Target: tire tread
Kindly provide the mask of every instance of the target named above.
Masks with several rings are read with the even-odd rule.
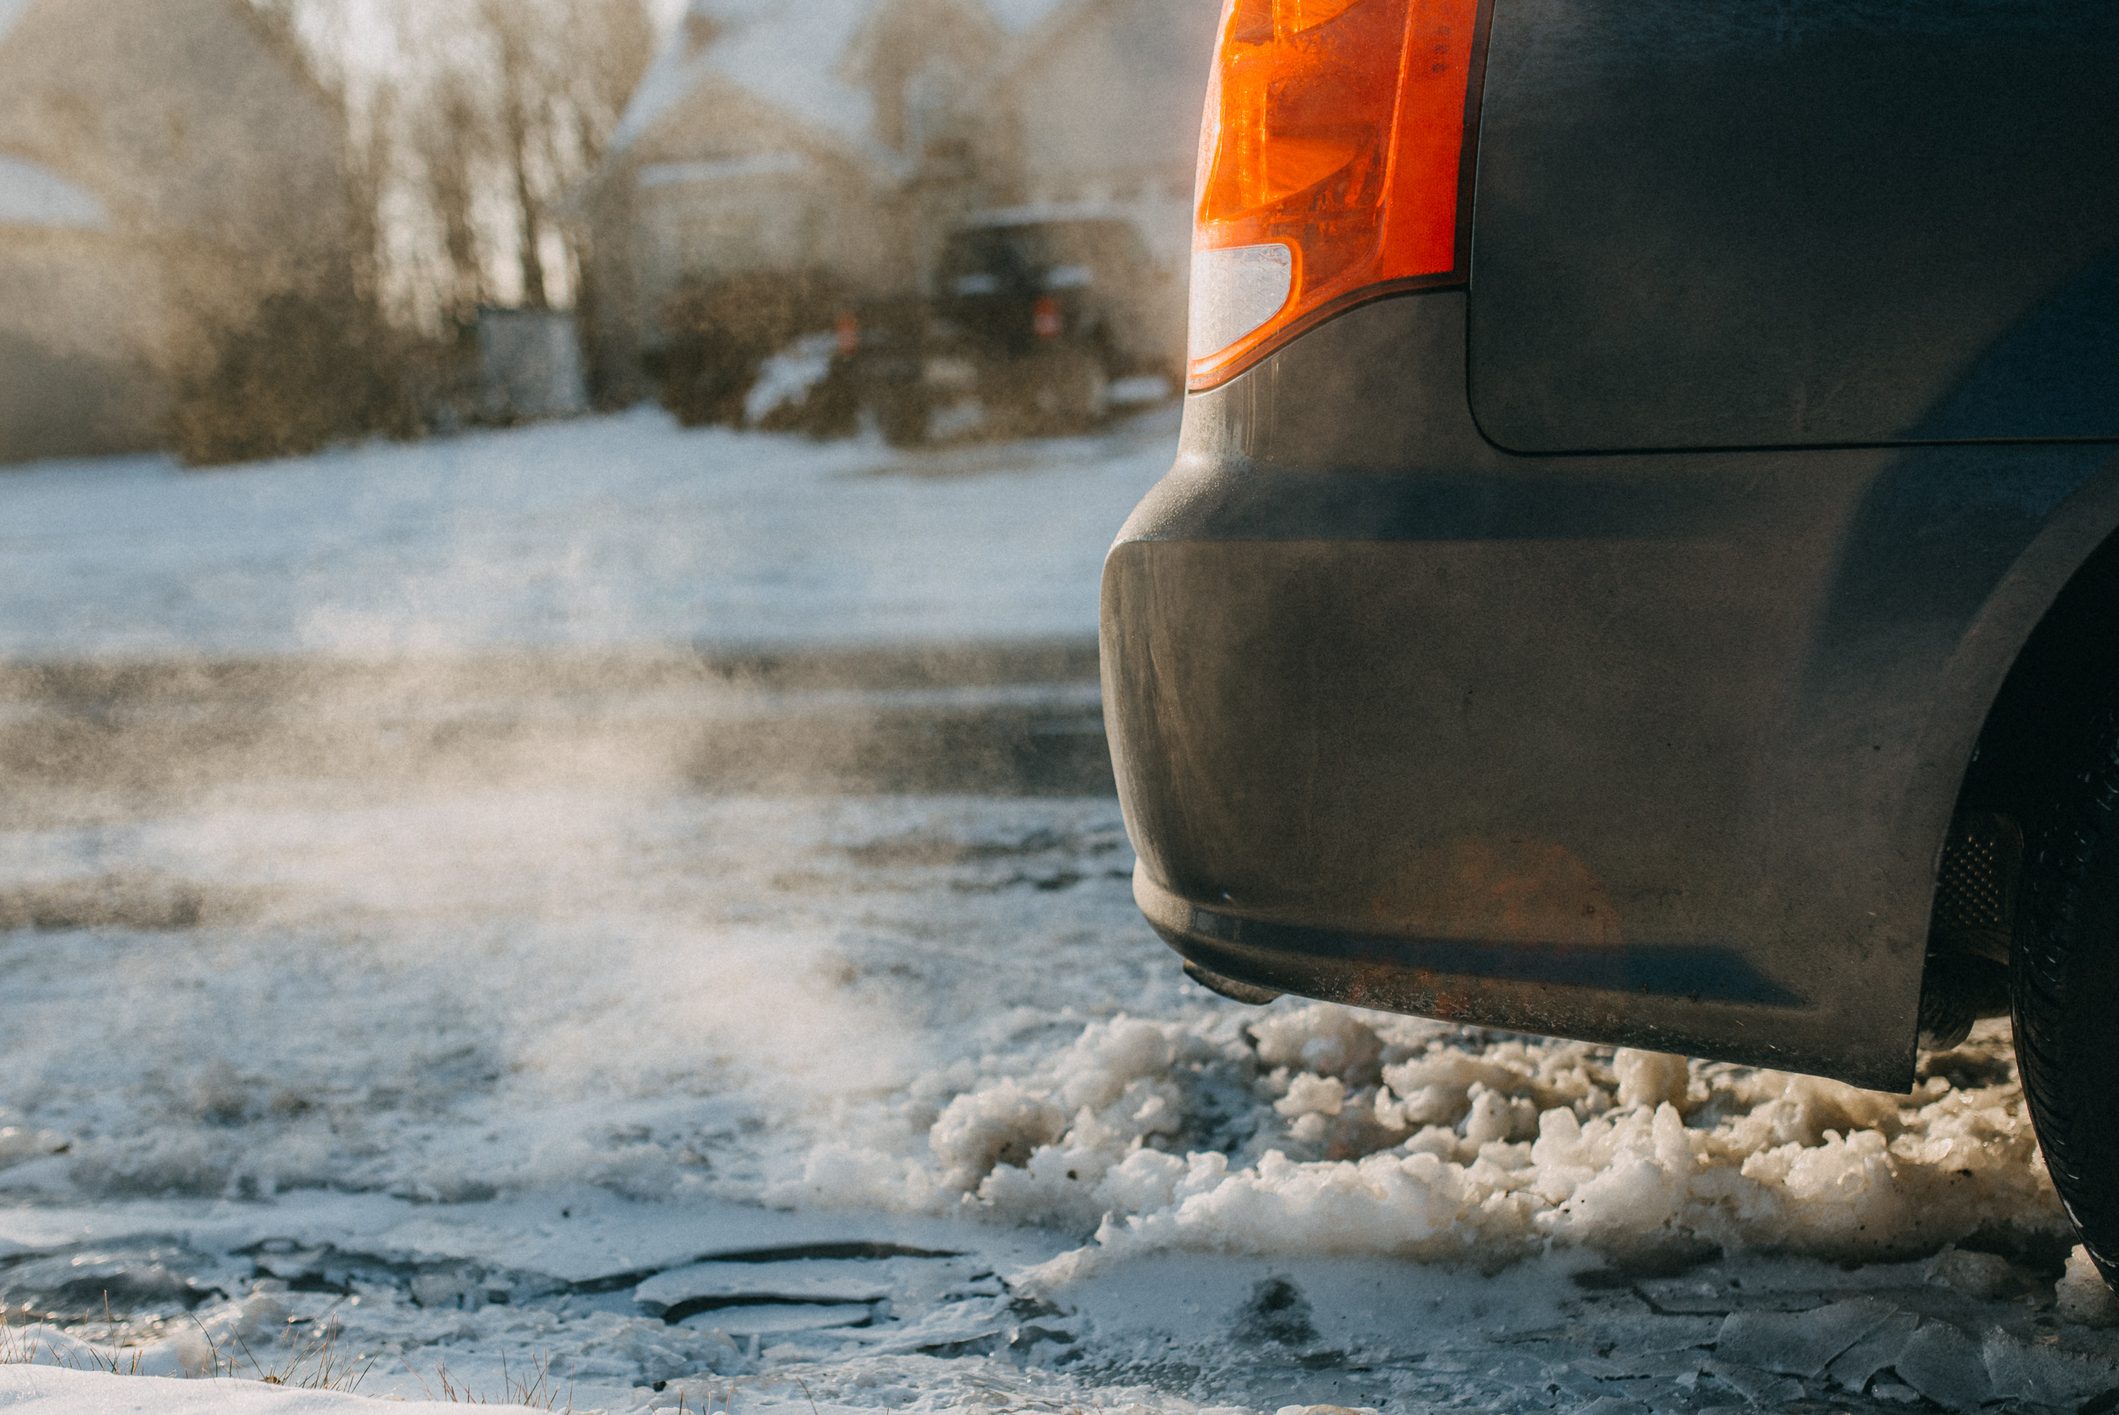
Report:
[[[2119,1076],[2094,1075],[2081,1040],[2090,1029],[2118,1025],[2119,997],[2088,996],[2078,982],[2090,962],[2090,951],[2119,949],[2119,935],[2098,937],[2085,915],[2096,911],[2098,891],[2119,892],[2119,713],[2107,713],[2098,722],[2087,769],[2076,772],[2053,803],[2037,834],[2025,889],[2025,916],[2016,932],[2011,988],[2015,1041],[2024,1093],[2049,1171],[2093,1261],[2109,1282],[2119,1288]]]

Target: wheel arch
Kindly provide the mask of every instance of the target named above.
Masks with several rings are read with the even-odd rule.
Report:
[[[2029,541],[1966,630],[1951,675],[1956,690],[1945,692],[1927,759],[1955,775],[1949,820],[1928,822],[1939,875],[1953,826],[1974,813],[1993,813],[2027,827],[2036,804],[2048,796],[2075,759],[2073,747],[2119,680],[2119,460],[2114,460],[2068,498]]]

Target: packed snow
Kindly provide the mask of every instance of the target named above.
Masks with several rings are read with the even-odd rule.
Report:
[[[1489,1033],[1301,1001],[1245,1010],[1192,989],[1134,911],[1124,827],[1095,761],[1094,570],[1111,533],[1169,456],[1166,413],[1078,441],[976,446],[905,460],[876,446],[683,431],[650,413],[200,477],[151,461],[45,467],[0,480],[0,536],[23,573],[0,587],[6,653],[39,666],[0,673],[0,753],[14,781],[0,828],[0,1076],[0,1409],[351,1411],[305,1382],[414,1401],[459,1396],[619,1411],[1502,1409],[2075,1409],[2119,1389],[2119,1306],[2073,1246],[2032,1142],[2002,1025],[1925,1064],[1905,1098],[1745,1068]],[[696,648],[781,645],[726,672]]]
[[[1206,1023],[1124,1018],[1094,1025],[1023,1075],[1013,1056],[980,1074],[960,1069],[921,1078],[895,1115],[912,1144],[824,1144],[810,1154],[802,1180],[772,1191],[782,1202],[897,1203],[1095,1233],[1095,1242],[1052,1270],[1059,1280],[1116,1256],[1172,1248],[1279,1254],[1358,1253],[1492,1265],[1560,1246],[1587,1248],[1621,1261],[1768,1247],[1833,1259],[1904,1257],[2003,1232],[2053,1240],[2067,1231],[2023,1120],[2001,1036],[1932,1063],[1920,1091],[1902,1100],[1809,1079],[1552,1042],[1522,1041],[1333,1007],[1282,1005],[1248,1026],[1224,1014]]]

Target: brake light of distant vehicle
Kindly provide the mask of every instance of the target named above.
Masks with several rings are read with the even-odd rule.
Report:
[[[1037,298],[1033,306],[1032,315],[1034,332],[1039,339],[1053,342],[1065,334],[1064,312],[1060,301],[1055,297],[1048,295]]]
[[[1202,144],[1194,249],[1189,384],[1197,392],[1230,379],[1308,327],[1356,303],[1400,290],[1463,283],[1466,253],[1462,232],[1482,0],[1227,0]]]

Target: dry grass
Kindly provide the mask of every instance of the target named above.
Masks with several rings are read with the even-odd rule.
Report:
[[[538,1355],[526,1373],[516,1373],[503,1356],[500,1391],[490,1397],[476,1390],[449,1369],[445,1362],[438,1366],[432,1384],[416,1370],[412,1372],[430,1399],[440,1402],[476,1406],[517,1406],[553,1412],[557,1415],[575,1415],[571,1386],[562,1393],[551,1371],[553,1359],[550,1355]]]
[[[141,1353],[116,1350],[102,1351],[84,1342],[79,1349],[61,1349],[44,1340],[33,1338],[15,1329],[7,1313],[0,1309],[0,1365],[42,1365],[65,1369],[117,1375],[139,1375]],[[106,1296],[106,1319],[110,1315]]]
[[[328,1318],[316,1332],[298,1346],[285,1362],[269,1369],[262,1365],[239,1335],[231,1334],[243,1362],[223,1355],[221,1349],[201,1322],[200,1329],[212,1351],[216,1369],[231,1379],[255,1379],[258,1383],[295,1389],[356,1393],[374,1365],[374,1358],[348,1357],[338,1348],[341,1329],[335,1318]],[[247,1362],[248,1374],[241,1368]]]
[[[349,1357],[339,1349],[340,1327],[334,1319],[326,1322],[284,1360],[270,1367],[260,1362],[240,1336],[233,1336],[236,1352],[228,1353],[196,1316],[193,1320],[208,1347],[213,1376],[293,1389],[356,1393],[374,1364],[374,1358]],[[15,1328],[5,1312],[0,1312],[0,1365],[37,1365],[114,1375],[141,1376],[143,1352],[99,1345],[83,1340],[78,1346],[60,1347],[45,1339],[33,1338]],[[119,1326],[105,1298],[105,1330],[116,1331]]]
[[[695,1407],[690,1404],[692,1393],[679,1391],[677,1405],[661,1407],[661,1415],[738,1415],[738,1398],[746,1382],[730,1378],[726,1384],[718,1387],[709,1379],[701,1396],[702,1404]],[[802,1393],[812,1415],[819,1415],[818,1407],[806,1381],[797,1375],[788,1378]]]
[[[192,1320],[207,1345],[212,1376],[298,1390],[356,1394],[373,1368],[376,1358],[347,1354],[341,1347],[342,1330],[335,1318],[327,1318],[285,1358],[267,1366],[238,1334],[229,1333],[230,1349],[195,1315]],[[431,1380],[412,1370],[430,1400],[467,1406],[526,1407],[562,1415],[576,1415],[572,1388],[561,1389],[552,1371],[553,1357],[541,1354],[526,1371],[515,1371],[503,1357],[499,1390],[489,1396],[441,1364]],[[128,1376],[141,1376],[143,1353],[86,1342],[63,1346],[16,1329],[5,1310],[0,1310],[0,1365],[42,1365],[60,1369]],[[733,1386],[726,1401],[680,1415],[733,1415]],[[119,1328],[105,1301],[106,1330]]]

